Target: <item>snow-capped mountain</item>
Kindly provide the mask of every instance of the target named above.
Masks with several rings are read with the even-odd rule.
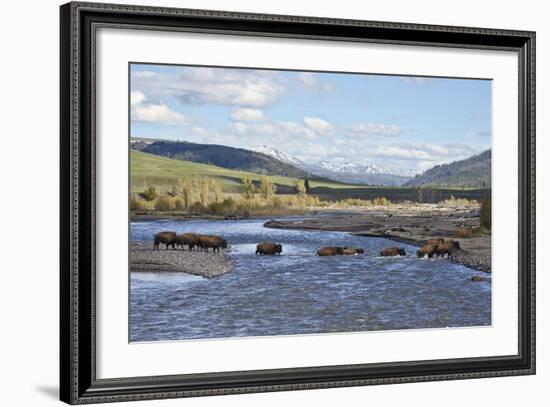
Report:
[[[326,161],[322,161],[317,164],[317,166],[325,170],[341,173],[360,174],[374,174],[395,175],[405,177],[412,177],[418,173],[411,169],[385,167],[374,164],[364,164],[354,163],[336,164]]]
[[[271,147],[265,145],[252,147],[252,151],[267,155],[287,164],[290,164],[312,174],[341,182],[350,183],[382,185],[387,185],[392,186],[401,185],[417,174],[417,172],[411,169],[395,168],[386,167],[375,164],[354,163],[352,162],[341,164],[332,163],[328,161],[321,161],[315,164],[307,164],[295,157]]]
[[[274,158],[285,163],[294,165],[299,167],[305,163],[296,158],[284,152],[282,152],[274,148],[265,145],[263,146],[255,146],[251,148],[252,151],[264,154]]]

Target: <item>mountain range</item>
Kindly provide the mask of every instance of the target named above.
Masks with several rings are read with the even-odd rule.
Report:
[[[487,150],[479,154],[466,159],[457,161],[447,164],[438,165],[411,179],[404,184],[404,186],[455,187],[480,188],[491,188],[491,163],[492,157],[491,150]]]
[[[411,178],[416,175],[415,171],[408,169],[393,168],[381,166],[374,164],[349,162],[341,164],[337,164],[327,161],[323,161],[313,164],[305,163],[297,158],[268,146],[254,146],[251,150],[264,154],[318,176],[346,183],[392,186],[399,186],[403,184]]]
[[[448,164],[438,165],[420,174],[410,169],[386,167],[372,163],[362,163],[348,162],[339,164],[327,161],[322,161],[313,164],[304,162],[289,154],[268,146],[257,146],[247,149],[211,144],[204,144],[187,142],[138,138],[131,138],[131,149],[174,159],[212,165],[229,169],[247,171],[261,174],[274,175],[305,179],[329,180],[349,184],[416,187],[420,186],[449,187],[490,188],[491,182],[491,149],[478,155]]]

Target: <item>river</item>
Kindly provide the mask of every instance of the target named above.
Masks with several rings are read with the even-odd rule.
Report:
[[[235,266],[231,272],[216,278],[208,279],[181,273],[162,273],[132,272],[130,276],[130,342],[149,341],[362,331],[453,327],[487,326],[491,324],[491,282],[470,282],[470,278],[479,272],[443,259],[416,259],[416,247],[397,243],[383,238],[354,236],[347,233],[270,229],[262,226],[268,219],[230,221],[205,221],[160,220],[131,222],[131,241],[149,241],[156,232],[163,230],[221,235],[230,242],[228,253]],[[366,250],[364,255],[350,256],[320,257],[315,255],[318,248],[327,245],[360,247]],[[255,245],[263,240],[283,243],[282,256],[255,256]],[[379,249],[389,246],[402,246],[408,254],[401,258],[383,258],[378,256]]]

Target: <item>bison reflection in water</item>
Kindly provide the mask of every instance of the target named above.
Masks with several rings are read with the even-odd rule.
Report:
[[[282,251],[282,245],[280,244],[268,242],[264,242],[257,245],[255,254],[258,255],[274,255],[278,254],[280,255]]]

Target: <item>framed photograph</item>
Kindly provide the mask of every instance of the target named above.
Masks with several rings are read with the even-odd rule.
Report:
[[[61,401],[76,404],[517,375],[535,374],[535,33],[504,30],[73,2],[61,6],[61,274],[60,279]]]

